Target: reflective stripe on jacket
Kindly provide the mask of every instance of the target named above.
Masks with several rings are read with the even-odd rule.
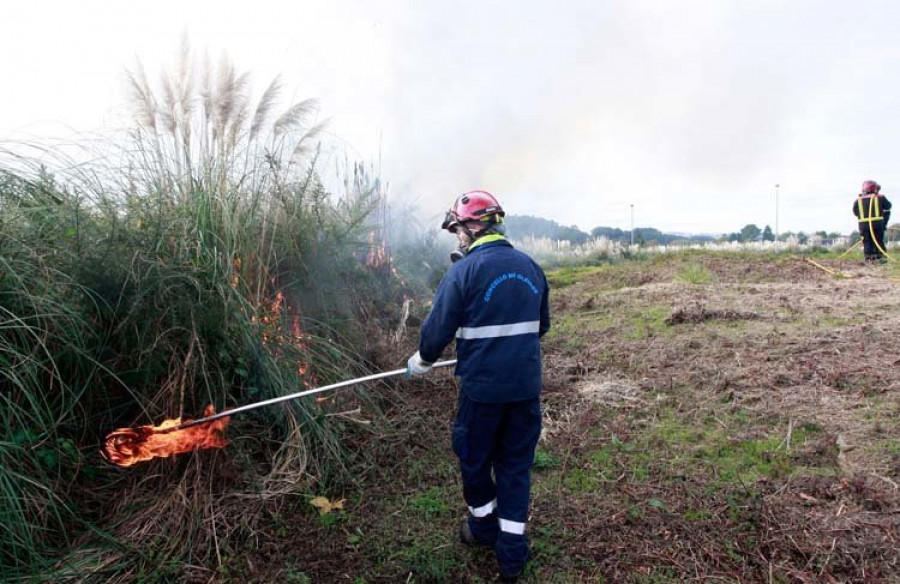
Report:
[[[534,398],[540,395],[542,373],[540,339],[550,328],[549,309],[549,288],[543,271],[529,256],[513,248],[508,241],[502,239],[477,245],[461,260],[452,265],[438,287],[431,312],[422,326],[419,349],[422,359],[429,362],[437,361],[445,347],[455,338],[457,355],[456,373],[461,379],[461,389],[473,401],[491,403],[510,402]]]
[[[860,222],[875,222],[889,219],[890,215],[891,205],[890,201],[882,195],[874,194],[860,194],[854,203],[853,212]]]

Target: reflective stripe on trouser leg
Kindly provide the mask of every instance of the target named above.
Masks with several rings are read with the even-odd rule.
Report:
[[[477,518],[481,518],[485,517],[489,515],[496,509],[497,505],[496,498],[488,503],[479,507],[468,506],[469,511],[472,516]]]
[[[469,516],[467,520],[468,525],[471,535],[480,543],[493,547],[497,540],[499,532],[499,526],[497,518],[494,512],[496,508],[496,499],[480,507],[469,507]]]
[[[525,522],[520,522],[512,521],[501,518],[499,520],[499,526],[501,531],[507,533],[518,535],[523,535],[525,530]]]

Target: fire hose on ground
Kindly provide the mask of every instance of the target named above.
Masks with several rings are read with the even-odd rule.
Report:
[[[874,229],[873,223],[870,219],[868,222],[869,226],[870,235],[875,245],[880,252],[890,261],[898,261],[887,253],[889,252],[884,249],[876,236]]]

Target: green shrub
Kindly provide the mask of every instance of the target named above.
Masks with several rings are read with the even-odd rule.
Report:
[[[709,283],[713,280],[714,276],[711,272],[700,264],[693,263],[689,263],[682,266],[679,270],[677,277],[680,281],[687,283],[696,285]]]

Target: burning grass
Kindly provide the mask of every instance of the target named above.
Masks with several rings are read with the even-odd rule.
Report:
[[[200,449],[224,448],[228,443],[224,433],[230,419],[227,416],[214,421],[183,429],[175,429],[183,423],[182,418],[166,419],[159,426],[147,425],[134,428],[120,428],[107,435],[101,454],[106,461],[121,467],[126,467],[157,458],[164,458]],[[204,417],[214,415],[215,409],[210,405],[204,411]]]

